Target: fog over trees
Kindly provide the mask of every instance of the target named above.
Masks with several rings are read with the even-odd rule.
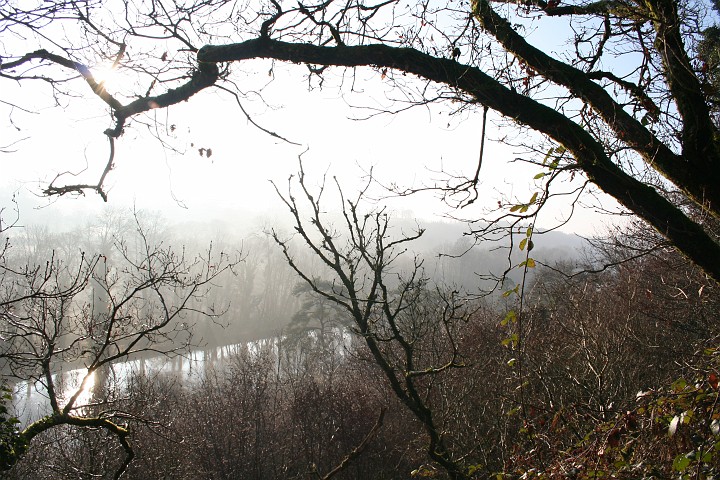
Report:
[[[0,206],[0,473],[3,478],[358,478],[716,478],[720,473],[720,362],[719,332],[720,235],[719,2],[698,0],[505,0],[294,2],[275,0],[94,0],[0,1],[0,156],[44,207],[7,185]],[[443,139],[453,128],[478,151],[457,170],[454,165],[455,141],[441,146],[440,168],[430,168],[417,132],[388,125],[377,130],[339,128],[320,106],[328,96],[357,121],[427,114]],[[188,177],[197,197],[212,196],[217,217],[197,219],[156,167],[178,172],[190,156],[197,161]],[[171,198],[180,214],[112,203],[120,183],[136,184],[139,193]],[[357,145],[374,146],[376,169],[360,162],[357,182],[347,182],[347,167]],[[607,219],[587,239],[567,232],[572,221],[601,214]],[[445,207],[443,218],[416,218],[397,209],[426,206],[428,194]],[[256,195],[252,168],[270,171],[274,205]],[[300,99],[289,93],[299,83],[313,95],[299,117],[284,116]],[[324,161],[303,137],[309,133],[335,147]],[[219,132],[219,146],[194,139],[192,125]],[[34,187],[27,187],[29,164],[45,170]],[[224,164],[225,179],[207,177],[215,161]],[[398,156],[383,153],[389,144],[407,146]],[[95,199],[105,204],[93,214],[81,213]],[[505,183],[491,186],[502,168]],[[238,135],[240,122],[252,135]]]
[[[3,442],[22,454],[6,478],[77,478],[78,473],[110,477],[122,471],[128,478],[245,478],[302,478],[309,476],[404,478],[414,475],[484,478],[496,474],[544,469],[546,475],[611,468],[629,476],[674,470],[668,458],[685,457],[691,436],[709,448],[715,441],[713,413],[717,381],[714,359],[717,300],[711,293],[713,286],[680,257],[664,249],[631,262],[625,261],[639,233],[562,257],[571,270],[537,247],[536,262],[552,262],[554,269],[536,268],[532,278],[507,279],[504,289],[490,296],[467,295],[479,280],[473,270],[505,265],[504,252],[473,249],[462,258],[434,257],[427,252],[453,252],[454,229],[441,225],[429,251],[418,247],[411,256],[392,246],[419,226],[378,212],[366,217],[373,221],[350,236],[337,215],[299,221],[338,229],[327,245],[309,229],[307,237],[325,252],[337,251],[349,261],[336,273],[294,242],[291,268],[270,235],[212,238],[185,225],[173,226],[157,215],[111,210],[88,223],[59,233],[31,227],[6,231],[13,254],[5,256],[6,286],[12,258],[26,264],[55,251],[56,266],[68,264],[86,248],[114,252],[139,234],[172,245],[190,259],[211,245],[216,252],[233,252],[232,268],[213,278],[214,287],[177,316],[179,323],[142,343],[125,358],[123,346],[142,331],[134,319],[150,318],[145,314],[133,314],[111,354],[99,355],[78,325],[100,326],[116,317],[84,324],[86,316],[58,315],[52,324],[19,315],[19,300],[4,316],[37,337],[36,347],[56,345],[51,364],[59,409],[69,405],[68,395],[78,394],[68,416],[59,411],[48,417],[65,426],[48,428],[25,445],[8,429]],[[4,350],[4,378],[37,380],[49,385],[42,366],[34,367],[31,357]],[[85,312],[94,312],[103,294],[120,298],[114,289],[99,294],[95,282],[108,280],[98,269],[72,300]],[[73,367],[94,374],[92,394],[56,375]],[[117,421],[134,453],[130,462],[122,444],[89,421]],[[29,298],[31,302],[60,300],[72,292],[48,291],[55,277]],[[93,366],[115,355],[133,368],[114,366],[102,374]],[[159,253],[142,242],[122,251],[129,259],[142,252]],[[680,414],[696,416],[669,437],[668,430]],[[713,468],[714,456],[684,467],[706,472]],[[114,253],[105,253],[114,270],[132,273]],[[140,294],[132,300],[148,312],[151,296]],[[599,273],[580,273],[579,264],[594,269],[621,261]],[[285,243],[290,227],[276,229],[277,240]],[[563,453],[579,444],[584,446],[569,458]],[[617,467],[617,457],[637,459]],[[514,293],[516,284],[526,289],[521,298]],[[439,443],[429,451],[429,434]],[[305,282],[292,271],[295,267],[306,276]],[[74,275],[66,285],[78,290]],[[164,346],[167,361],[156,358]]]

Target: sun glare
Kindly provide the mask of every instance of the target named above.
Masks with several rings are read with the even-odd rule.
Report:
[[[102,64],[92,69],[93,76],[96,82],[101,85],[107,90],[113,90],[117,86],[116,84],[119,76],[118,69],[113,67],[113,64]]]
[[[75,407],[81,407],[86,405],[91,401],[95,384],[95,372],[89,374],[88,378],[79,395],[75,402]],[[66,389],[65,395],[70,396],[74,394],[80,387],[84,376],[83,370],[81,369],[70,373],[69,384]]]

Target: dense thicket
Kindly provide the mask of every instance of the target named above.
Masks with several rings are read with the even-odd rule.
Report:
[[[570,277],[547,271],[529,285],[520,322],[502,322],[508,305],[481,305],[456,332],[464,365],[426,383],[427,400],[453,454],[462,455],[468,478],[482,478],[501,472],[518,475],[531,472],[588,478],[603,470],[629,478],[650,474],[664,476],[693,472],[709,475],[720,467],[717,450],[720,431],[717,426],[718,365],[714,348],[720,299],[713,285],[677,255],[663,252],[595,274]],[[128,469],[128,478],[319,478],[329,473],[359,446],[359,452],[335,478],[408,478],[413,475],[444,478],[446,473],[428,458],[426,432],[393,392],[361,340],[350,341],[336,328],[309,332],[301,329],[292,337],[241,347],[199,373],[191,384],[171,372],[137,374],[128,381],[127,394],[115,404],[122,411],[141,414],[145,421],[130,423],[136,457]],[[8,478],[106,478],[115,467],[118,445],[103,432],[66,427],[42,434],[22,461],[8,474]],[[613,247],[604,253],[608,261],[626,254]],[[506,341],[515,331],[521,335],[517,344]]]

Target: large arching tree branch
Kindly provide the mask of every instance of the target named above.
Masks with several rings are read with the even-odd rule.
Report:
[[[64,413],[57,413],[53,415],[44,417],[42,419],[31,424],[19,433],[17,441],[20,447],[17,451],[18,457],[24,453],[24,449],[35,437],[44,432],[60,425],[70,425],[88,428],[101,428],[106,430],[115,436],[125,452],[125,457],[113,475],[114,480],[122,477],[135,455],[134,451],[128,439],[130,433],[128,429],[122,426],[108,418],[100,417],[80,417]],[[16,459],[9,459],[9,464],[12,465]]]
[[[85,65],[67,58],[60,55],[54,54],[46,50],[43,49],[25,54],[17,60],[0,64],[0,75],[7,76],[10,78],[16,78],[13,70],[34,60],[47,61],[52,62],[68,69],[77,71],[83,78],[95,94],[111,108],[115,110],[122,108],[121,103],[114,98],[111,94],[106,91],[102,84],[96,81],[90,69]]]
[[[14,61],[2,64],[0,74],[40,58],[79,72],[94,92],[111,108],[116,124],[105,132],[111,139],[120,136],[127,121],[134,116],[152,109],[165,107],[187,100],[205,88],[215,84],[220,77],[218,64],[262,57],[291,62],[354,67],[371,66],[396,69],[455,88],[500,113],[545,134],[566,147],[573,155],[590,180],[648,222],[714,278],[720,281],[720,246],[698,224],[655,189],[626,173],[610,159],[600,140],[566,116],[505,86],[479,69],[451,59],[431,56],[413,48],[402,48],[383,45],[319,47],[311,44],[281,42],[264,35],[257,39],[235,44],[203,47],[197,54],[198,66],[184,84],[158,95],[141,97],[127,104],[121,104],[96,82],[88,68],[71,60],[40,50]],[[715,168],[714,145],[707,149],[684,147],[682,156],[675,153],[629,113],[586,73],[550,57],[529,44],[502,18],[497,15],[485,0],[480,0],[474,4],[474,14],[507,50],[526,61],[528,65],[553,82],[566,87],[572,95],[591,105],[620,139],[638,153],[649,167],[661,173],[691,198],[703,210],[717,217],[720,203],[719,174]],[[698,138],[699,132],[708,131],[702,120],[688,123],[686,138]],[[60,186],[62,192],[83,190],[89,188],[102,192],[103,185]],[[686,114],[680,105],[681,115],[689,117],[698,99],[690,99]],[[678,41],[673,32],[666,34],[668,48]],[[688,64],[674,58],[682,64],[667,63],[668,70]],[[605,8],[617,2],[597,2]]]
[[[677,2],[670,0],[653,0],[644,2],[656,31],[655,46],[662,60],[664,74],[683,123],[682,136],[683,156],[698,173],[706,177],[716,195],[708,195],[712,209],[716,216],[720,208],[714,198],[720,191],[717,187],[720,183],[720,154],[717,143],[718,133],[711,119],[710,113],[700,81],[694,71],[687,54],[683,40]]]
[[[480,0],[474,3],[473,13],[486,30],[494,36],[506,50],[519,57],[542,76],[568,89],[572,95],[591,105],[620,139],[641,155],[645,161],[679,188],[701,208],[711,212],[716,218],[720,218],[720,173],[717,150],[713,141],[706,141],[714,138],[714,128],[697,79],[691,68],[680,39],[677,20],[672,28],[667,25],[671,20],[658,21],[658,39],[664,39],[658,47],[666,65],[666,75],[684,122],[683,143],[683,154],[678,156],[639,121],[631,115],[603,88],[592,80],[592,76],[572,66],[553,58],[527,42],[524,37],[515,31],[508,21],[495,12],[487,0]],[[678,13],[669,7],[661,13],[667,16]]]
[[[593,2],[581,2],[581,4],[571,5],[562,4],[558,1],[532,0],[523,2],[527,5],[532,5],[542,10],[549,16],[584,15],[608,15],[606,14],[625,16],[634,11],[636,7],[621,0],[601,0]],[[496,3],[502,3],[517,4],[516,0],[492,0]]]
[[[64,195],[70,193],[81,194],[87,190],[94,190],[107,202],[107,195],[104,189],[104,181],[113,165],[115,152],[114,139],[122,135],[126,122],[133,116],[158,108],[162,108],[186,101],[202,90],[215,84],[220,76],[218,65],[214,63],[201,63],[192,73],[189,80],[183,84],[164,93],[158,95],[141,97],[129,103],[124,105],[106,90],[102,82],[97,82],[90,68],[83,64],[59,55],[41,49],[24,55],[18,59],[10,62],[0,63],[0,76],[15,78],[14,69],[18,68],[37,60],[51,62],[70,70],[77,71],[88,85],[96,96],[109,106],[115,119],[115,125],[104,132],[110,140],[110,148],[109,159],[97,184],[76,184],[57,186],[53,184],[59,176],[43,191],[47,195]]]
[[[209,45],[199,49],[198,60],[202,63],[239,61],[255,58],[271,58],[284,61],[352,67],[361,66],[372,66],[397,69],[439,83],[446,84],[474,97],[477,101],[546,135],[566,147],[575,157],[579,166],[592,182],[651,225],[716,280],[720,283],[720,247],[703,229],[653,188],[627,174],[609,159],[601,144],[577,124],[555,110],[510,89],[475,67],[467,66],[453,60],[433,57],[414,49],[393,47],[385,45],[323,47],[306,44],[296,44],[262,38],[235,44],[216,46]]]
[[[192,74],[190,80],[178,87],[170,90],[162,94],[140,98],[128,104],[113,109],[113,114],[116,119],[116,124],[113,129],[109,129],[105,132],[108,136],[117,138],[121,135],[126,121],[130,118],[138,114],[146,112],[153,109],[167,107],[187,100],[202,90],[215,84],[219,77],[219,69],[216,63],[208,63],[200,62],[199,66]]]

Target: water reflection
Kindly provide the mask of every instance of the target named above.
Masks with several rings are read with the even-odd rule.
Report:
[[[286,359],[299,358],[296,354],[301,353],[297,341],[289,351],[285,343],[286,337],[275,337],[255,341],[229,345],[214,348],[193,350],[188,353],[171,358],[164,356],[149,357],[114,363],[106,369],[93,372],[88,378],[75,403],[74,414],[84,414],[89,405],[106,402],[109,398],[117,398],[127,391],[130,382],[134,375],[151,376],[171,376],[184,387],[191,388],[201,382],[210,368],[223,369],[231,359],[242,353],[258,356],[268,352],[274,359],[278,368],[281,357]],[[13,403],[15,414],[23,426],[51,413],[50,403],[44,382],[30,383],[22,380],[14,385],[13,394]],[[61,408],[77,391],[87,373],[87,369],[74,369],[53,375],[53,382],[57,391]],[[336,355],[344,356],[351,347],[351,335],[349,330],[338,330],[327,335],[328,346]],[[311,343],[318,342],[313,331],[308,336]],[[280,349],[284,349],[284,355],[280,355]]]
[[[82,415],[89,404],[102,402],[111,392],[116,396],[127,389],[129,381],[135,374],[146,375],[172,375],[182,386],[191,387],[201,381],[209,367],[222,367],[227,360],[244,349],[252,355],[257,355],[265,348],[271,348],[277,357],[278,339],[266,339],[253,342],[229,345],[215,348],[194,350],[188,353],[171,358],[164,356],[141,358],[112,364],[107,369],[91,373],[76,400],[73,412]],[[34,382],[20,381],[13,386],[13,405],[15,414],[24,426],[52,412],[45,382]],[[52,375],[52,380],[58,393],[60,408],[76,393],[87,373],[87,369],[74,369]]]

